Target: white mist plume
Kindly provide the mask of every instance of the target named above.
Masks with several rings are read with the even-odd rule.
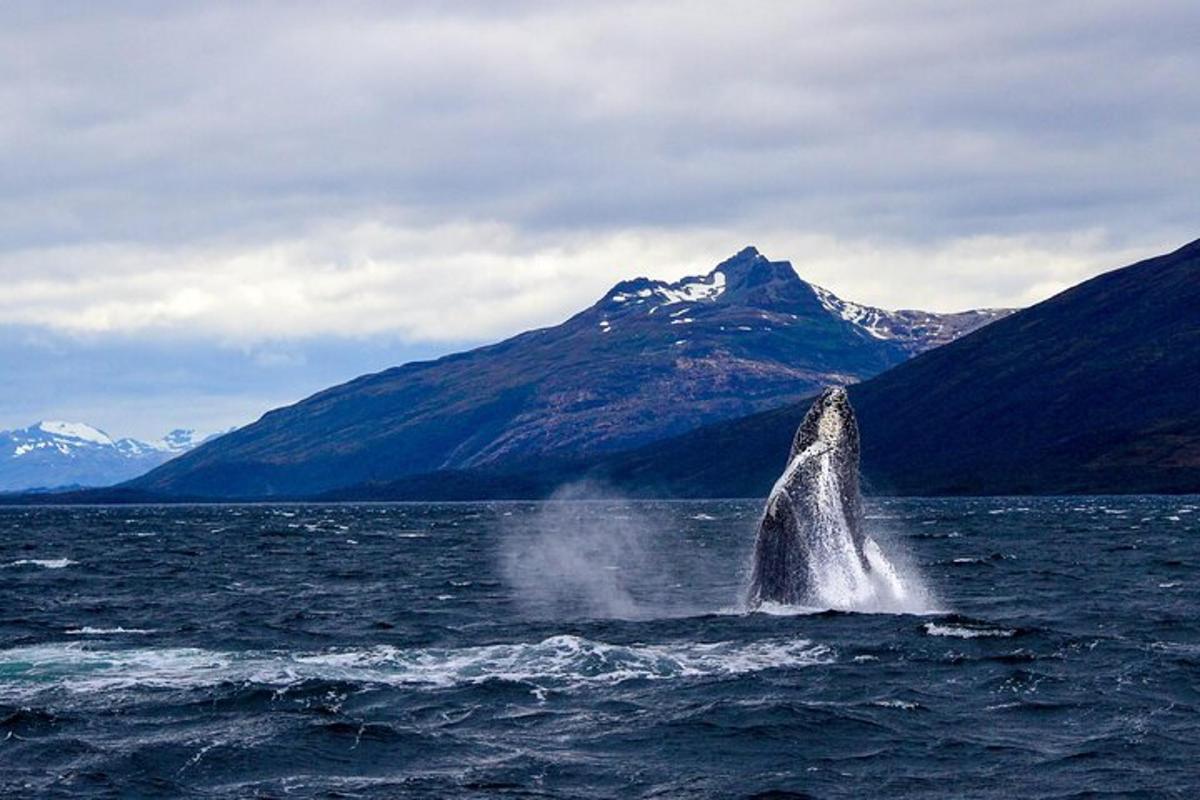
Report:
[[[666,599],[665,587],[675,583],[670,566],[657,555],[663,551],[650,545],[662,530],[632,504],[610,494],[596,484],[576,483],[559,489],[532,520],[524,521],[505,533],[501,550],[501,570],[524,610],[537,616],[570,617],[638,618],[664,615]]]

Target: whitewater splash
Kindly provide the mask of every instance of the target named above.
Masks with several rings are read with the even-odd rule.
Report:
[[[931,598],[915,569],[885,552],[878,542],[866,535],[859,484],[859,437],[857,425],[844,388],[829,388],[816,400],[797,431],[785,470],[771,491],[756,540],[748,606],[753,610],[783,606],[893,613],[924,613],[931,610]]]

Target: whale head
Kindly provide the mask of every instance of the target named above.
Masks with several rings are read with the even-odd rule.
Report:
[[[845,387],[836,386],[825,389],[812,404],[796,433],[788,460],[807,454],[817,455],[833,451],[837,460],[856,474],[858,469],[859,447],[857,423]]]

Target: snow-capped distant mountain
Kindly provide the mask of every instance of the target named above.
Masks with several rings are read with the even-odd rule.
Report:
[[[192,430],[176,429],[158,440],[148,442],[131,438],[114,439],[103,431],[84,423],[57,421],[43,421],[26,428],[0,432],[0,491],[15,491],[83,486],[107,486],[133,478],[193,448],[203,441]]]

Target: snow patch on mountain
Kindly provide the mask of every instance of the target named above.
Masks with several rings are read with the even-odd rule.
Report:
[[[813,289],[821,303],[827,311],[855,325],[877,339],[885,340],[895,338],[889,324],[889,313],[880,309],[864,306],[848,301],[843,300],[824,288],[812,284]]]
[[[617,285],[607,298],[609,302],[616,305],[652,303],[649,314],[661,307],[684,303],[714,301],[722,295],[726,288],[726,277],[722,271],[714,271],[708,275],[688,277],[673,283],[643,279],[625,282]]]
[[[725,291],[726,283],[726,278],[723,272],[715,271],[704,278],[686,278],[674,284],[664,286],[656,290],[656,294],[665,299],[664,305],[672,305],[677,303],[688,302],[712,301],[717,299]]]
[[[43,421],[34,426],[39,430],[52,436],[103,445],[110,445],[114,442],[106,433],[86,424],[60,421]]]
[[[213,436],[199,436],[194,429],[174,429],[152,444],[162,450],[175,453],[187,452]]]
[[[891,311],[863,305],[841,299],[827,289],[809,284],[823,307],[830,313],[853,325],[869,336],[879,340],[896,342],[915,353],[948,343],[991,322],[1013,313],[1014,309],[981,309],[957,313],[943,314],[914,310]]]

